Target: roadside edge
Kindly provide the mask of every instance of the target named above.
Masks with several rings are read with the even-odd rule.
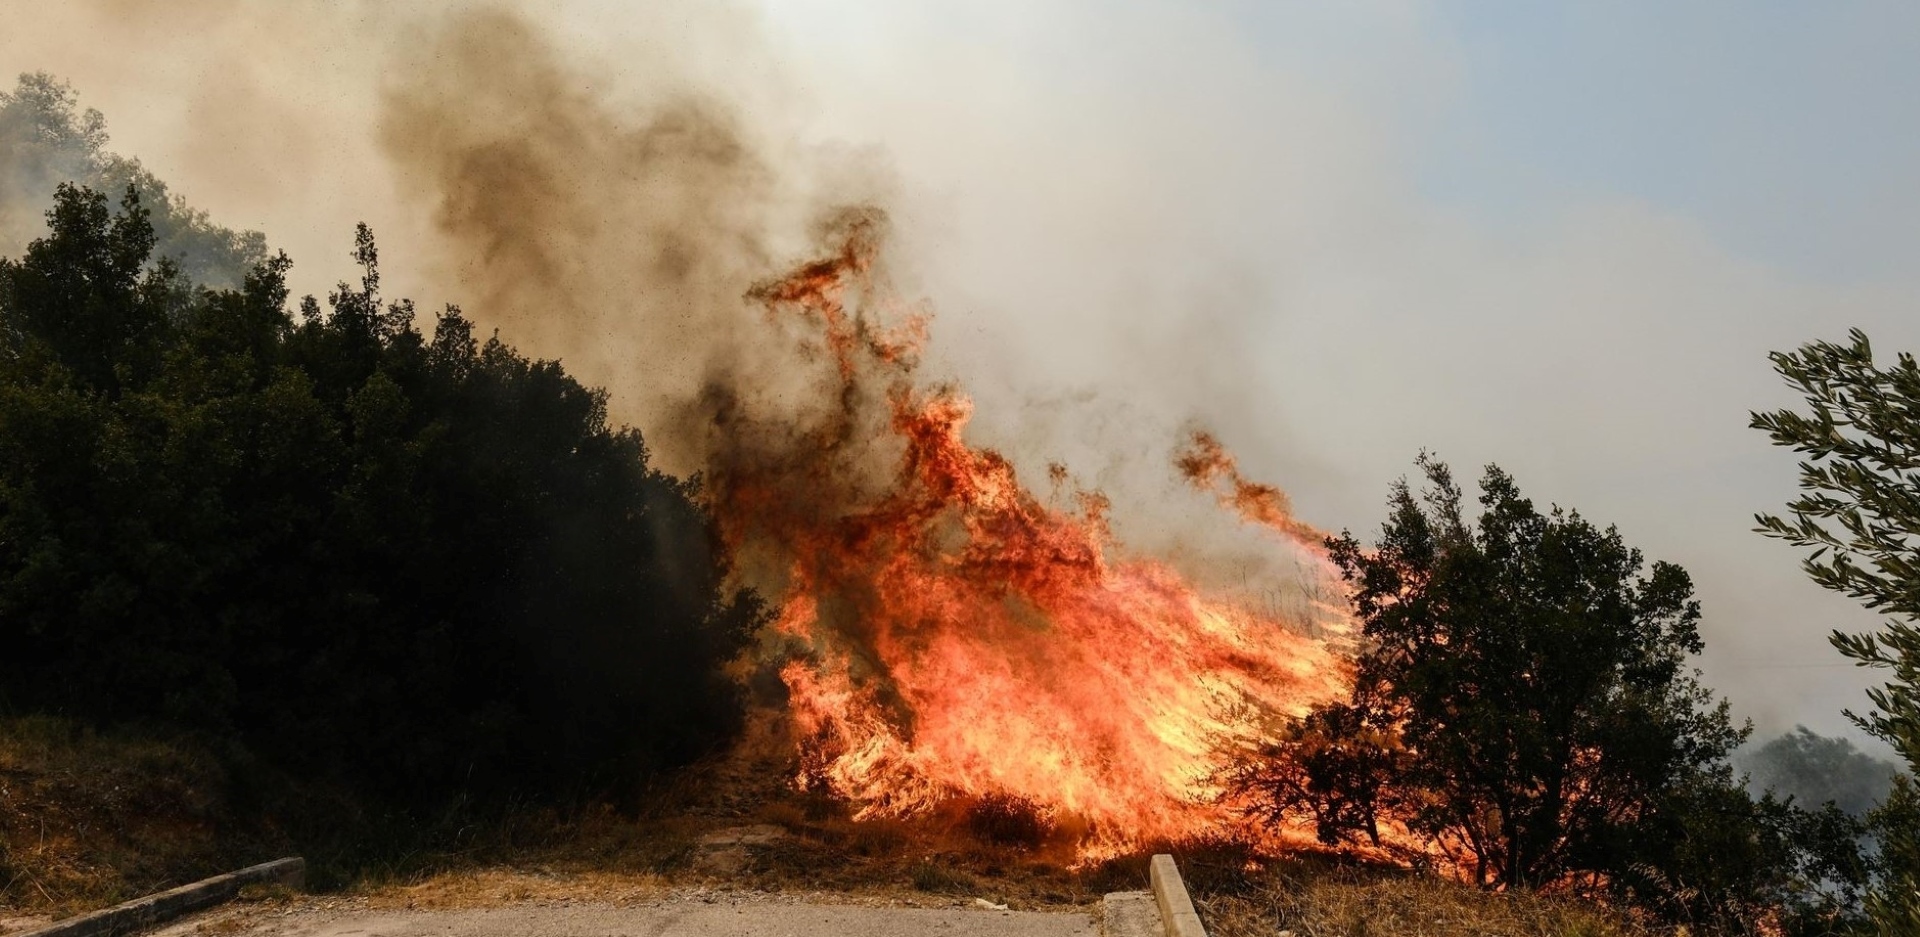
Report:
[[[1159,854],[1152,857],[1150,867],[1150,878],[1152,891],[1159,909],[1167,937],[1206,937],[1206,932],[1198,916],[1173,857],[1167,854]]]
[[[100,910],[58,921],[35,930],[23,932],[15,937],[117,937],[170,921],[230,900],[246,885],[275,882],[297,889],[304,887],[306,864],[302,857],[288,857],[217,876]]]

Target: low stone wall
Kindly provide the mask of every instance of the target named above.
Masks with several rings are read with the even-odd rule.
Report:
[[[292,856],[211,878],[105,909],[69,918],[23,934],[17,937],[116,937],[161,924],[232,899],[244,886],[263,883],[279,883],[296,889],[304,886],[306,863],[302,858]]]

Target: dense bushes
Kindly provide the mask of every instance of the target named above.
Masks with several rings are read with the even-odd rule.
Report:
[[[1322,841],[1395,849],[1394,830],[1413,840],[1415,862],[1440,856],[1470,881],[1507,889],[1554,889],[1604,894],[1672,920],[1732,931],[1784,927],[1789,933],[1822,932],[1845,918],[1867,873],[1854,845],[1860,826],[1835,807],[1811,813],[1769,797],[1756,801],[1735,781],[1727,756],[1747,737],[1687,664],[1703,648],[1690,578],[1671,563],[1648,564],[1612,528],[1600,529],[1570,510],[1539,511],[1498,467],[1487,467],[1477,518],[1464,507],[1465,494],[1444,464],[1422,457],[1428,490],[1396,484],[1379,541],[1366,547],[1350,534],[1327,541],[1331,557],[1351,588],[1364,639],[1350,698],[1318,707],[1224,779],[1251,812],[1276,821],[1311,821]]]
[[[737,653],[760,611],[752,597],[726,593],[724,563],[692,485],[651,470],[640,434],[608,427],[603,394],[580,386],[554,362],[530,361],[497,340],[480,343],[456,308],[440,316],[430,336],[416,329],[412,304],[381,300],[375,243],[363,228],[356,247],[363,282],[288,314],[284,256],[257,265],[238,291],[195,288],[169,261],[149,262],[156,237],[131,186],[117,214],[97,192],[63,185],[48,216],[51,230],[16,261],[0,261],[0,649],[0,706],[100,722],[159,721],[234,737],[279,766],[404,803],[432,802],[456,790],[478,796],[553,792],[682,763],[730,737],[740,715],[736,691],[720,668]]]

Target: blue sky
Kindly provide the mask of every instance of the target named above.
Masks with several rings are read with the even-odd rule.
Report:
[[[1807,276],[1837,279],[1895,274],[1911,266],[1920,216],[1920,96],[1914,95],[1920,51],[1920,6],[1898,3],[1638,2],[1562,4],[1484,3],[1441,4],[1432,8],[1435,32],[1457,47],[1462,73],[1459,98],[1420,164],[1423,191],[1478,212],[1528,218],[1570,197],[1609,193],[1640,198],[1699,220],[1725,245]]]

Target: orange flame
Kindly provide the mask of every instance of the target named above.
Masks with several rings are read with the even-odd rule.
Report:
[[[966,798],[1012,797],[1036,805],[1057,828],[1073,830],[1082,858],[1110,855],[1142,842],[1216,832],[1232,820],[1208,781],[1223,754],[1260,738],[1272,721],[1342,694],[1348,678],[1344,658],[1291,623],[1203,594],[1165,563],[1121,555],[1108,530],[1105,497],[1082,491],[1071,511],[1044,503],[1023,486],[1007,458],[964,441],[972,402],[955,389],[922,387],[913,377],[927,318],[912,314],[897,328],[882,328],[871,319],[891,306],[875,282],[876,218],[853,219],[843,250],[751,292],[773,317],[799,316],[833,360],[826,411],[804,425],[775,428],[731,420],[708,473],[725,535],[738,554],[777,574],[778,634],[789,656],[781,672],[801,752],[800,783],[829,790],[859,806],[858,816],[911,816]],[[1228,479],[1232,504],[1301,544],[1317,546],[1319,533],[1292,518],[1278,489],[1246,483],[1217,441],[1201,434],[1179,464],[1201,486]]]
[[[1240,473],[1236,460],[1211,433],[1195,430],[1184,449],[1176,455],[1175,465],[1197,489],[1214,492],[1220,504],[1234,510],[1250,522],[1270,528],[1319,553],[1328,533],[1296,519],[1285,493],[1275,486],[1248,481]]]

